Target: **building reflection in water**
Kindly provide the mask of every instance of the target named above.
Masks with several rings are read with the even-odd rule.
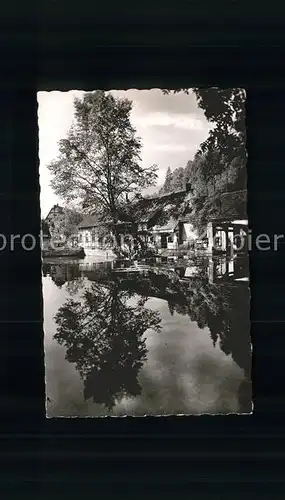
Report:
[[[208,273],[210,283],[216,283],[226,281],[234,283],[241,282],[249,283],[249,258],[244,256],[240,257],[236,256],[230,259],[224,258],[213,258],[209,260]]]

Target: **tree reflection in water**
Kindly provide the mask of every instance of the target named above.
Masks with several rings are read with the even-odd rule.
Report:
[[[250,330],[249,316],[250,312],[250,292],[247,286],[234,285],[230,283],[226,283],[220,284],[210,283],[206,271],[202,268],[197,276],[193,277],[189,283],[182,284],[181,294],[178,301],[169,300],[169,310],[173,314],[174,310],[180,314],[188,314],[191,320],[196,322],[200,329],[207,327],[209,328],[214,347],[218,341],[221,349],[227,355],[231,354],[234,360],[244,371],[247,378],[250,379],[251,365],[251,353]]]
[[[137,377],[146,357],[146,350],[145,343],[142,337],[147,329],[160,330],[160,314],[147,309],[144,305],[147,298],[140,298],[134,306],[128,303],[133,294],[127,291],[121,290],[119,282],[115,280],[103,283],[93,282],[90,288],[84,292],[82,301],[76,301],[70,298],[58,311],[55,318],[58,327],[54,338],[66,347],[66,358],[75,364],[84,382],[84,395],[85,399],[93,398],[94,402],[105,405],[108,409],[112,409],[118,397],[123,395],[136,396],[140,394],[141,390]]]
[[[138,374],[146,358],[147,352],[143,335],[149,329],[160,330],[161,319],[159,313],[150,310],[144,305],[149,297],[158,297],[167,301],[170,313],[186,315],[202,329],[208,326],[214,346],[218,343],[225,355],[232,355],[233,360],[245,371],[245,382],[241,386],[240,401],[242,405],[242,411],[251,411],[251,387],[250,383],[251,361],[251,350],[249,320],[249,290],[247,286],[236,286],[226,282],[219,284],[209,282],[206,266],[201,265],[196,274],[187,281],[181,281],[176,273],[172,271],[152,269],[146,276],[138,274],[119,277],[103,269],[98,270],[90,276],[85,272],[85,278],[81,275],[74,281],[66,279],[67,287],[71,287],[71,293],[75,293],[81,287],[85,287],[86,277],[93,280],[84,292],[82,301],[68,300],[59,310],[55,318],[57,325],[56,340],[66,347],[66,357],[68,361],[75,363],[84,381],[84,395],[86,399],[93,398],[94,402],[104,404],[109,410],[115,405],[116,399],[124,395],[133,396],[139,395],[141,390],[138,380]],[[135,297],[134,305],[129,304],[131,297]]]
[[[45,262],[43,262],[42,266],[42,270],[43,276],[50,275],[52,280],[57,286],[60,290],[65,283],[71,284],[75,283],[79,280],[80,282],[81,274],[78,265],[74,265],[66,263],[62,264],[56,264]],[[72,284],[71,288],[72,291]],[[80,285],[77,286],[80,287]]]

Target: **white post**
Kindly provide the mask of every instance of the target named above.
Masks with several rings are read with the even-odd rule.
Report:
[[[208,243],[208,247],[211,252],[213,251],[214,243],[214,234],[213,223],[211,222],[210,221],[207,225],[207,233]]]

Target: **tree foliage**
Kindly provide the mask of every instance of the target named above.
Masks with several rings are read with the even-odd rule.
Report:
[[[191,217],[193,222],[200,231],[204,230],[209,218],[222,218],[226,219],[246,217],[246,193],[243,189],[243,185],[239,182],[241,169],[240,164],[243,160],[239,158],[230,159],[218,151],[210,151],[205,154],[198,155],[193,164],[189,181],[192,189],[191,198]]]
[[[172,171],[170,167],[168,167],[164,183],[158,194],[159,196],[163,195],[168,194],[179,191],[185,189],[186,183],[189,182],[191,169],[193,162],[189,160],[185,168],[181,167],[177,168]]]
[[[65,139],[59,140],[59,157],[48,166],[53,176],[52,186],[56,194],[68,203],[78,201],[87,212],[100,212],[116,223],[118,219],[118,206],[125,198],[127,193],[134,193],[152,185],[156,179],[156,167],[142,168],[140,159],[141,141],[137,136],[130,120],[132,101],[116,98],[102,90],[89,93],[85,93],[82,99],[74,99],[75,120]]]
[[[60,207],[60,211],[53,215],[52,219],[49,219],[49,223],[45,220],[42,227],[44,228],[48,228],[50,236],[54,239],[68,238],[73,235],[77,234],[78,226],[84,217],[82,213],[78,209],[71,207]],[[43,230],[44,234],[46,232]]]
[[[172,174],[171,169],[169,166],[166,173],[165,181],[162,189],[161,192],[166,193],[170,193],[172,190],[173,192],[172,185]]]
[[[246,165],[246,141],[245,118],[245,91],[241,89],[221,89],[217,88],[201,89],[194,88],[193,91],[196,96],[198,105],[204,112],[206,119],[213,124],[208,137],[201,145],[193,161],[184,171],[184,178],[191,186],[192,192],[191,199],[193,224],[202,232],[210,217],[229,218],[235,216],[239,218],[246,218],[246,188],[247,184]],[[177,89],[173,92],[183,91],[188,94],[190,89]],[[165,93],[172,92],[165,89]]]
[[[74,208],[71,208],[68,207],[64,208],[65,215],[65,219],[63,229],[63,234],[67,237],[77,233],[78,226],[83,219],[84,217],[82,213]]]
[[[221,153],[225,154],[231,159],[237,156],[241,156],[245,158],[245,144],[246,140],[245,117],[245,102],[246,94],[244,89],[236,88],[225,89],[214,87],[208,88],[193,88],[192,90],[196,96],[198,105],[204,112],[206,118],[214,127],[210,130],[209,137],[201,145],[201,152],[218,148]],[[189,94],[190,89],[177,89],[172,91],[165,89],[163,92],[167,94],[171,92],[177,93],[183,91],[187,94]]]
[[[221,153],[226,154],[229,159],[239,156],[245,158],[245,144],[246,140],[245,117],[245,90],[238,88],[229,89],[211,88],[207,89],[193,89],[196,96],[199,107],[203,109],[206,117],[214,126],[210,131],[208,139],[201,145],[201,151],[218,148]]]

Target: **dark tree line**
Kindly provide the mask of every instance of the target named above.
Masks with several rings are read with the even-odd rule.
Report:
[[[163,185],[159,192],[159,195],[167,194],[185,189],[186,183],[188,183],[190,179],[191,175],[191,169],[193,162],[189,160],[185,168],[181,167],[177,168],[172,171],[170,166],[168,168],[166,174],[165,180]]]
[[[241,89],[228,89],[210,88],[208,89],[193,89],[197,99],[198,105],[204,112],[206,117],[213,125],[208,137],[200,146],[192,162],[188,162],[185,169],[178,168],[172,172],[168,169],[162,192],[170,191],[178,186],[182,189],[187,181],[191,186],[191,214],[194,225],[202,232],[210,217],[227,218],[246,218],[246,193],[247,185],[246,162],[245,98],[245,92]],[[188,89],[177,89],[174,93],[183,90],[188,93]]]

